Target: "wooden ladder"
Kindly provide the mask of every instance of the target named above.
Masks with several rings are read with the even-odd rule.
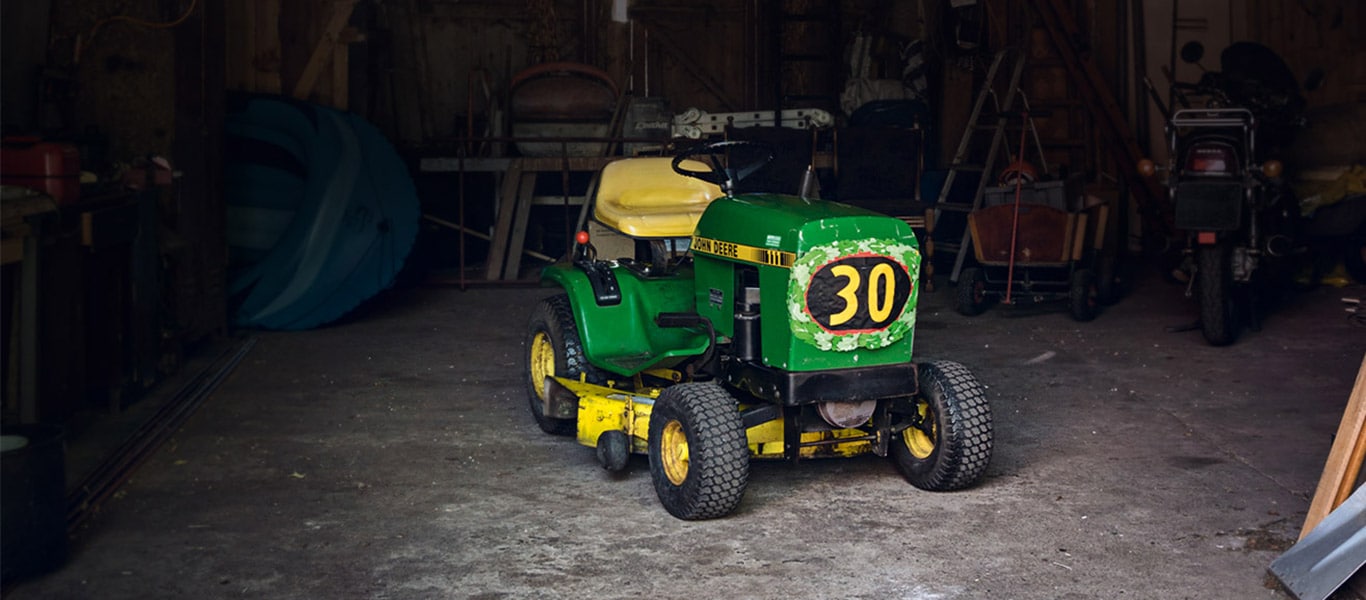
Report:
[[[1110,146],[1113,159],[1130,183],[1129,188],[1137,199],[1146,229],[1153,232],[1166,234],[1172,231],[1170,223],[1171,208],[1167,195],[1153,179],[1143,177],[1138,171],[1138,163],[1144,156],[1114,96],[1087,50],[1077,47],[1073,41],[1085,39],[1065,0],[1041,0],[1029,3],[1036,10],[1053,45],[1064,65],[1086,111],[1093,116],[1096,126]]]

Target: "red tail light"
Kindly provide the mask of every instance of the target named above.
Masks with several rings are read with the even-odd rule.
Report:
[[[1201,144],[1194,147],[1188,152],[1185,163],[1185,172],[1192,174],[1223,175],[1235,173],[1238,169],[1238,163],[1236,155],[1232,147],[1224,144]]]

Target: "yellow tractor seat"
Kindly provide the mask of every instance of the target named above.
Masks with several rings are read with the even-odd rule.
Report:
[[[608,227],[631,237],[644,238],[671,238],[691,236],[702,214],[711,201],[723,195],[719,186],[673,172],[670,157],[647,157],[620,160],[610,163],[603,168],[595,197],[594,218]],[[688,169],[705,171],[710,168],[704,163],[690,160],[683,163]]]

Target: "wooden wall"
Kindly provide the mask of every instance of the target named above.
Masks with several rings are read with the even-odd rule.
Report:
[[[1302,78],[1314,68],[1323,69],[1325,76],[1323,87],[1306,94],[1311,107],[1343,103],[1366,103],[1366,4],[1355,0],[1307,0],[1299,2],[1286,2],[1275,0],[1253,0],[1249,5],[1248,37],[1274,49],[1286,59],[1293,72]]]
[[[456,136],[485,133],[494,109],[505,107],[508,81],[521,69],[550,60],[583,62],[606,70],[625,93],[666,98],[676,113],[693,106],[710,112],[772,109],[776,103],[777,78],[786,76],[787,89],[836,97],[842,87],[843,47],[855,30],[886,34],[903,41],[923,31],[923,18],[917,5],[887,0],[708,0],[629,0],[624,20],[614,19],[614,0],[398,0],[382,2],[347,0],[240,0],[227,6],[228,89],[285,94],[355,111],[371,120],[402,146],[426,145]],[[780,70],[775,67],[776,15],[815,13],[837,7],[836,19],[805,24],[785,32],[786,53],[821,53],[831,57],[827,74],[808,68]],[[330,18],[349,9],[352,13],[339,29]],[[312,86],[299,87],[311,68],[319,74]]]

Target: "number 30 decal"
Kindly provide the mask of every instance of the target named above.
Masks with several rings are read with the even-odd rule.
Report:
[[[912,291],[912,281],[905,268],[889,257],[870,254],[843,257],[824,265],[812,275],[806,294],[807,311],[822,329],[834,333],[870,332],[884,329],[900,316]]]

